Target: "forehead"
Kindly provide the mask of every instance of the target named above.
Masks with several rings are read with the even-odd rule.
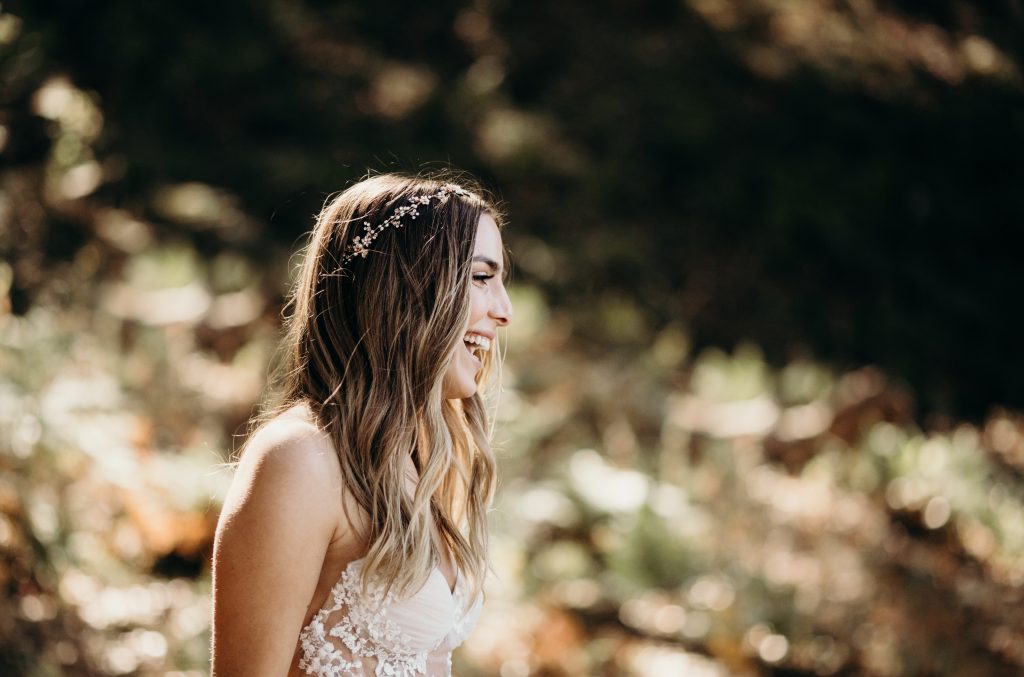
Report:
[[[501,262],[503,253],[503,247],[501,234],[493,218],[488,214],[483,214],[480,218],[477,229],[474,251],[474,256],[484,256],[492,260]]]

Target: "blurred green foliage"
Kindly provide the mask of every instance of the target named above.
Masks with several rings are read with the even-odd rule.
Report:
[[[698,0],[592,4],[495,1],[475,4],[246,1],[233,3],[32,1],[7,3],[2,43],[4,160],[11,169],[47,168],[53,194],[86,194],[151,221],[161,235],[187,238],[205,257],[232,250],[260,262],[268,239],[290,247],[327,195],[359,177],[366,168],[413,170],[450,162],[501,186],[511,211],[518,277],[540,285],[553,305],[578,308],[572,320],[584,336],[636,346],[667,321],[685,322],[699,347],[755,340],[778,367],[803,353],[852,368],[869,361],[913,385],[925,410],[982,418],[990,405],[1024,406],[1015,293],[1022,283],[1019,248],[1011,245],[1024,213],[1020,156],[1024,150],[1023,10],[1018,0],[987,6],[953,0],[943,3]],[[43,201],[45,215],[18,214],[15,231],[32,231],[2,246],[19,257],[40,248],[44,259],[67,259],[91,240],[96,221],[87,214],[59,209]],[[22,311],[37,291],[39,273],[17,269],[11,300]],[[71,91],[38,94],[54,78],[67,78]]]
[[[0,5],[0,586],[0,673],[21,675],[200,674],[207,670],[209,542],[228,474],[221,470],[259,399],[274,346],[294,248],[326,196],[372,169],[413,171],[454,164],[499,187],[509,209],[515,306],[497,437],[503,481],[494,516],[495,577],[480,627],[457,657],[457,675],[1018,674],[1024,667],[1024,492],[1024,396],[1016,292],[1024,281],[1015,229],[1024,216],[1022,4],[721,0],[567,3],[150,2],[31,1]]]

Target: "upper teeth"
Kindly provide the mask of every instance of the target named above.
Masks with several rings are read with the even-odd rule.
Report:
[[[491,341],[489,338],[475,334],[467,334],[464,338],[464,342],[475,344],[479,346],[485,351],[490,349]]]

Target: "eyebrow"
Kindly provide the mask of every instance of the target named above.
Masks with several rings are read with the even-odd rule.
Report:
[[[499,273],[502,269],[502,265],[498,262],[486,256],[481,255],[477,255],[472,258],[473,262],[481,262],[490,267],[494,271]]]

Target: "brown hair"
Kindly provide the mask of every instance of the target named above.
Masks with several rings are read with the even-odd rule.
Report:
[[[370,546],[363,567],[363,590],[374,580],[405,595],[423,582],[437,564],[440,554],[432,536],[431,522],[462,573],[480,590],[487,567],[486,513],[494,494],[495,470],[485,407],[480,392],[462,400],[446,400],[441,383],[468,321],[471,262],[479,218],[487,212],[500,224],[500,213],[479,187],[460,177],[459,184],[470,192],[420,206],[417,218],[402,217],[402,228],[388,227],[373,242],[368,255],[342,263],[343,255],[367,223],[379,224],[415,197],[435,194],[448,181],[388,174],[366,178],[330,200],[318,216],[289,305],[277,412],[304,403],[333,442],[339,456],[345,488],[368,517],[368,533],[361,535]],[[496,364],[497,343],[487,356],[477,384],[481,387]],[[413,496],[407,491],[409,458],[419,475]]]

